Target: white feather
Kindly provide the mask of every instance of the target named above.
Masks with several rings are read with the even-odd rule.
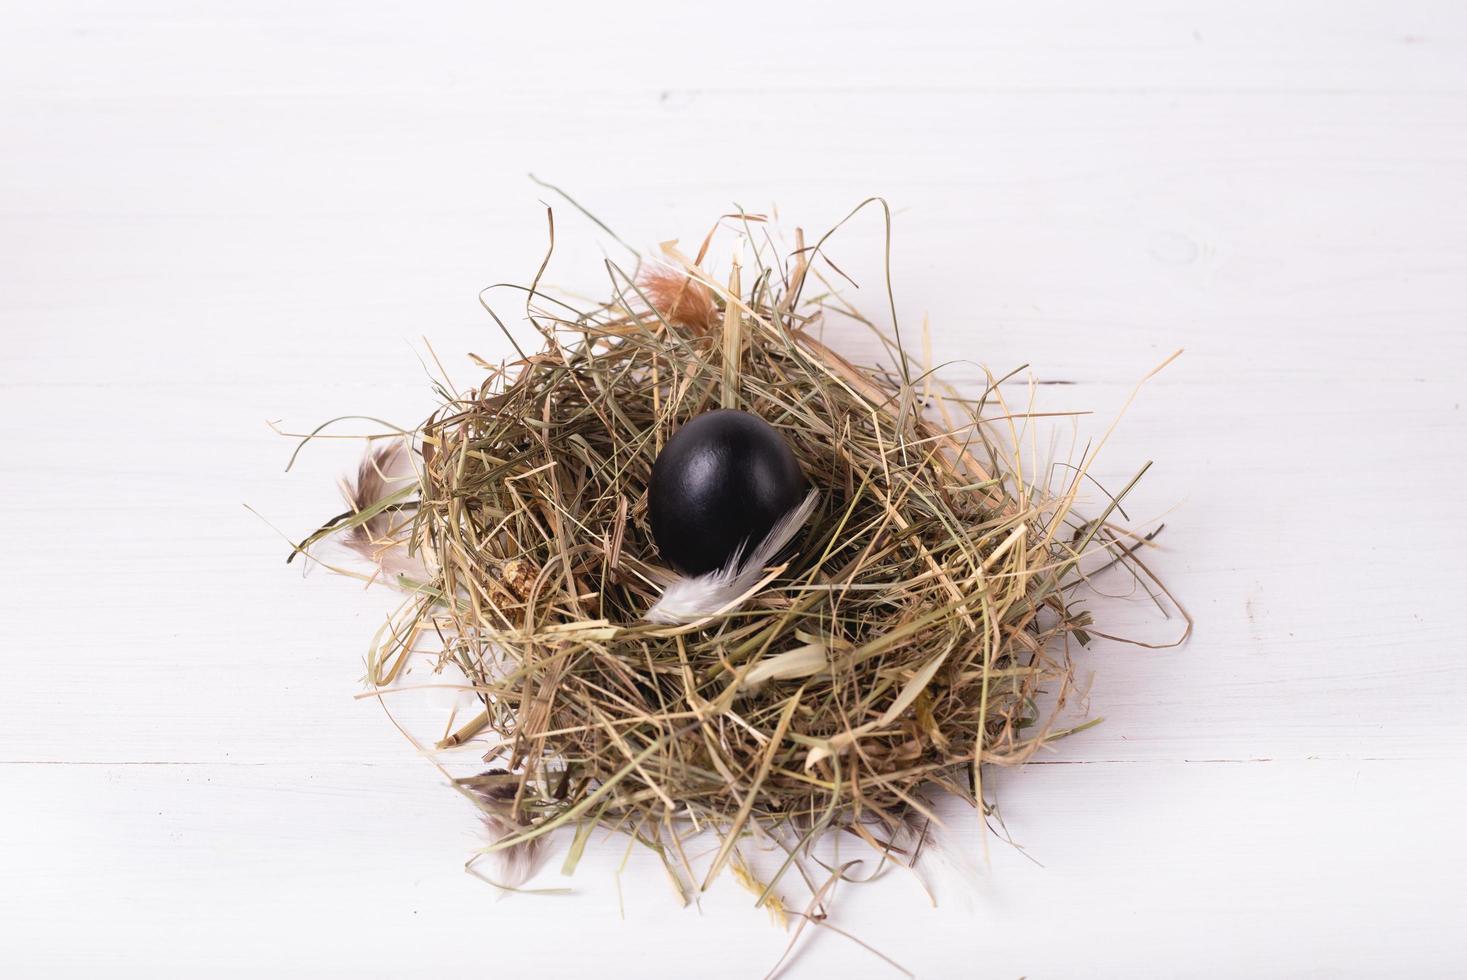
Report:
[[[759,545],[745,559],[742,548],[734,554],[723,568],[694,577],[680,577],[668,585],[659,599],[645,616],[651,622],[671,624],[686,623],[726,610],[745,598],[745,594],[756,586],[765,568],[801,529],[812,512],[818,499],[818,492],[812,489],[801,503],[784,515],[774,526]]]

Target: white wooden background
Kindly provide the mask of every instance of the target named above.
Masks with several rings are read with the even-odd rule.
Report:
[[[8,516],[0,575],[0,975],[762,976],[787,941],[731,882],[680,911],[650,859],[635,858],[616,889],[620,842],[593,849],[563,897],[502,899],[459,869],[477,839],[471,812],[359,692],[361,656],[392,595],[285,568],[282,542],[244,503],[295,535],[334,510],[333,482],[357,449],[324,444],[285,475],[288,446],[265,423],[298,429],[346,412],[414,422],[433,405],[418,357],[426,336],[460,384],[474,380],[466,351],[497,358],[506,348],[474,300],[481,285],[532,276],[545,239],[536,172],[575,191],[628,241],[694,240],[733,202],[815,231],[873,192],[897,207],[895,279],[905,322],[931,315],[937,357],[1034,367],[1046,409],[1092,409],[1081,435],[1101,432],[1133,381],[1176,346],[1188,352],[1144,392],[1105,453],[1101,475],[1119,479],[1154,458],[1132,513],[1169,522],[1155,564],[1199,619],[1192,645],[1163,654],[1104,644],[1082,658],[1102,725],[996,783],[1010,832],[1042,867],[998,840],[985,867],[974,818],[958,809],[930,873],[939,907],[903,877],[843,892],[833,919],[923,977],[1462,975],[1466,970],[1467,645],[1462,638],[1467,349],[1467,8],[1459,2],[768,3],[447,4],[61,0],[5,3],[0,45],[0,488]],[[562,206],[554,282],[595,293],[605,236]],[[898,976],[871,955],[827,932],[809,943],[790,976]],[[860,220],[835,247],[866,285],[856,301],[879,315],[877,221]],[[1116,601],[1105,615],[1161,633],[1136,602]]]

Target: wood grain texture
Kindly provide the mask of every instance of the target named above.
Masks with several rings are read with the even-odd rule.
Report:
[[[730,883],[680,912],[650,861],[634,859],[617,886],[618,842],[592,849],[567,898],[501,900],[458,868],[476,842],[471,813],[358,691],[363,650],[393,597],[284,567],[281,541],[243,502],[295,535],[335,507],[332,479],[354,462],[354,446],[326,443],[284,475],[289,446],[265,422],[295,430],[360,411],[412,423],[432,407],[420,340],[427,336],[457,382],[474,378],[464,352],[500,357],[507,347],[474,301],[482,285],[532,276],[544,244],[544,213],[529,170],[570,188],[631,243],[697,239],[733,203],[822,230],[872,192],[897,207],[894,276],[902,325],[931,320],[935,353],[963,383],[1029,363],[1043,408],[1096,413],[1051,429],[1062,446],[1102,433],[1136,379],[1177,346],[1188,353],[1144,391],[1104,453],[1102,482],[1156,462],[1129,506],[1137,520],[1168,522],[1155,564],[1199,619],[1193,644],[1166,654],[1103,643],[1081,657],[1099,727],[1058,746],[1042,765],[993,777],[1016,848],[995,840],[985,867],[974,818],[955,809],[931,873],[938,908],[902,878],[844,892],[835,920],[924,977],[1461,975],[1467,968],[1461,814],[1467,803],[1467,654],[1460,633],[1467,527],[1459,509],[1467,443],[1467,13],[1457,2],[1333,3],[746,4],[733,11],[659,5],[312,4],[89,0],[10,9],[0,49],[0,427],[10,560],[0,564],[5,678],[0,693],[0,972],[13,977],[93,973],[437,976],[479,968],[560,976],[762,976],[786,942]],[[597,293],[606,237],[562,206],[554,282]],[[835,250],[866,312],[879,316],[880,224],[864,216],[843,231]],[[796,961],[791,976],[896,976],[867,952],[823,934]],[[1132,597],[1100,607],[1108,621],[1159,635],[1169,630]],[[425,699],[403,694],[406,717],[427,716]],[[859,356],[864,341],[832,332],[828,339]]]

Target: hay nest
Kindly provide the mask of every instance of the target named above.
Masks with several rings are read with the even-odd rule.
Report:
[[[442,390],[443,406],[413,432],[373,451],[349,493],[353,508],[302,545],[342,532],[412,596],[373,648],[369,681],[387,687],[426,637],[467,677],[483,709],[439,746],[487,742],[488,771],[456,780],[483,807],[496,838],[485,851],[514,859],[492,879],[510,888],[525,877],[548,833],[573,826],[569,868],[596,827],[621,830],[657,853],[686,897],[728,869],[778,909],[778,881],[793,867],[819,892],[806,867],[811,843],[834,831],[850,832],[893,860],[915,861],[936,789],[983,806],[983,766],[1018,764],[1062,733],[1051,720],[1070,692],[1070,642],[1086,642],[1089,616],[1074,599],[1088,569],[1121,562],[1144,574],[1135,554],[1140,539],[1109,521],[1116,502],[1089,520],[1073,513],[1086,459],[1050,491],[1019,467],[1013,419],[996,382],[964,399],[884,334],[890,365],[858,368],[816,338],[833,298],[818,284],[820,247],[797,240],[784,262],[748,241],[744,269],[719,278],[673,249],[626,275],[613,268],[614,299],[587,313],[529,286],[526,312],[544,348],[486,368],[484,382],[466,395]],[[691,623],[659,626],[643,618],[669,577],[649,532],[645,495],[652,464],[671,434],[686,420],[721,405],[751,411],[782,432],[821,498],[801,537],[740,603]],[[783,865],[761,882],[740,850],[755,841],[784,849]],[[709,835],[707,847],[689,847],[693,834]]]

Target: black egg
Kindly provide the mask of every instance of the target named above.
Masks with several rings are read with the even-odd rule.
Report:
[[[724,409],[707,412],[688,421],[672,436],[654,463],[649,489],[649,516],[653,534],[664,559],[684,575],[697,575],[723,567],[742,544],[747,543],[746,551],[758,546],[779,519],[800,503],[806,490],[806,480],[790,447],[776,430],[760,418],[743,411]]]

